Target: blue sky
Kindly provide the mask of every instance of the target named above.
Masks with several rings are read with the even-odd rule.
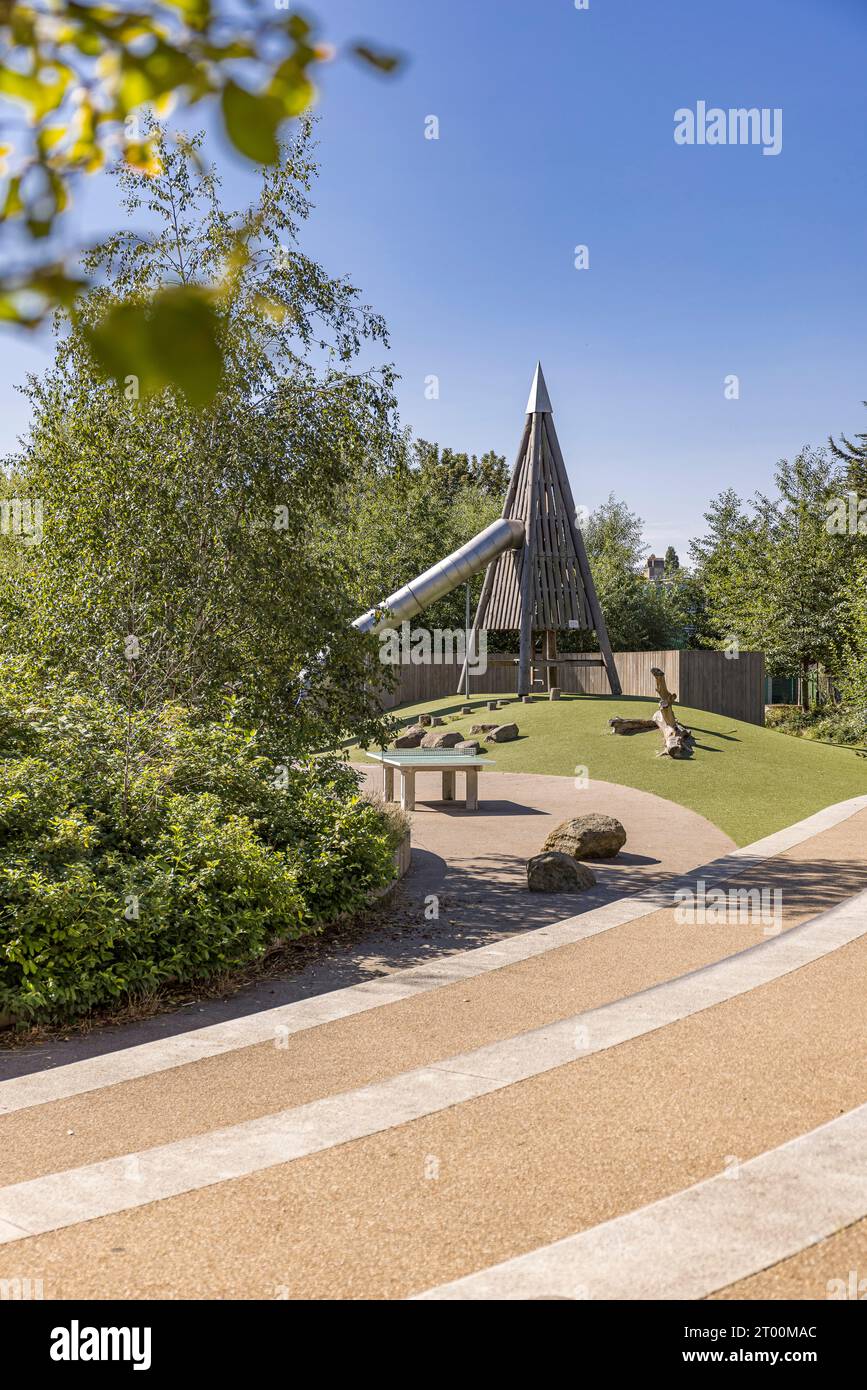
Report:
[[[535,360],[541,356],[577,503],[592,507],[613,490],[645,518],[647,543],[659,552],[671,540],[684,557],[710,497],[729,485],[747,495],[770,484],[775,461],[835,432],[867,428],[867,335],[864,331],[867,99],[863,73],[867,31],[866,0],[590,0],[586,11],[565,0],[314,0],[325,37],[338,42],[363,36],[404,50],[412,59],[400,78],[386,82],[342,61],[330,66],[322,85],[319,134],[322,171],[303,245],[333,273],[348,274],[389,323],[403,419],[420,435],[457,448],[515,453]],[[702,102],[719,107],[782,108],[783,148],[775,158],[755,146],[678,146],[673,139],[675,110]],[[27,370],[39,370],[49,348],[2,333],[2,444],[7,449],[26,424],[26,405],[11,389]],[[76,211],[77,230],[91,238],[112,226],[111,181],[100,176]],[[214,139],[230,200],[242,200],[250,173]],[[574,247],[588,245],[590,269],[575,270]],[[741,398],[727,401],[723,382],[735,373]],[[425,400],[425,378],[439,377],[439,400]],[[429,115],[439,118],[440,139],[423,138]]]

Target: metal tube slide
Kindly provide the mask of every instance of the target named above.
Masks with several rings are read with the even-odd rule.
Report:
[[[519,548],[524,542],[524,527],[521,521],[511,518],[501,518],[493,523],[463,546],[385,599],[377,606],[355,620],[351,626],[362,633],[375,633],[396,623],[412,618],[488,565],[506,550]]]

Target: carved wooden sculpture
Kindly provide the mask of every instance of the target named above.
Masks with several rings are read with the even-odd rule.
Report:
[[[626,735],[660,728],[663,738],[664,746],[658,755],[681,759],[691,756],[693,743],[692,733],[675,719],[673,708],[677,695],[668,690],[664,671],[660,668],[651,668],[659,698],[659,709],[652,719],[633,719],[616,717],[609,720],[609,726],[614,734]]]
[[[663,736],[664,746],[661,756],[667,755],[676,758],[685,758],[691,756],[693,740],[691,731],[679,724],[674,715],[673,706],[676,700],[676,695],[668,690],[664,672],[661,668],[651,668],[651,673],[654,677],[659,698],[659,711],[653,717],[653,721],[659,728]]]

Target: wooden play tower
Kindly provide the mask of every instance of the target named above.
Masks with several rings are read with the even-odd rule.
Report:
[[[531,389],[523,435],[504,504],[503,517],[521,521],[524,531],[523,545],[499,555],[487,568],[472,631],[470,651],[474,652],[477,632],[484,630],[519,632],[518,694],[523,696],[540,687],[550,690],[559,686],[559,668],[568,665],[605,667],[612,695],[622,694],[603,614],[596,594],[563,457],[552,418],[552,408],[541,367],[538,363]],[[557,635],[568,630],[595,631],[599,653],[558,653]],[[489,657],[489,664],[514,663],[514,657]]]

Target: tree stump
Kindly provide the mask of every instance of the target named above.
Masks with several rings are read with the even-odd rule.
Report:
[[[659,698],[659,711],[652,718],[662,734],[664,745],[658,756],[668,756],[674,758],[689,758],[692,752],[693,738],[690,730],[679,724],[674,715],[673,706],[676,700],[676,694],[668,691],[664,671],[660,668],[651,668],[651,673],[654,677]]]

